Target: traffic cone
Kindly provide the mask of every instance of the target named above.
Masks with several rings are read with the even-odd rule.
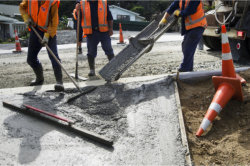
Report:
[[[226,30],[226,26],[224,25],[222,25],[221,28],[222,47],[222,76],[227,77],[237,78],[236,77],[236,75],[233,62],[232,57],[231,51],[227,34]]]
[[[21,52],[21,47],[20,43],[17,32],[15,29],[15,40],[16,50],[12,52],[15,53],[21,53],[22,51]]]
[[[122,26],[120,22],[119,25],[119,29],[120,33],[119,38],[119,43],[117,44],[124,44],[123,34],[122,31]]]
[[[242,85],[245,85],[247,81],[238,74],[236,74],[233,62],[232,57],[230,46],[227,34],[225,25],[223,25],[221,26],[222,38],[221,36],[222,40],[222,76],[227,77],[237,78],[241,80]]]
[[[207,112],[196,134],[197,137],[200,137],[219,113],[231,99],[231,98],[235,98],[240,101],[243,101],[243,98],[242,85],[246,83],[246,80],[239,75],[235,73],[235,71],[232,58],[228,37],[226,33],[226,29],[225,25],[222,25],[221,30],[222,28],[222,76],[214,76],[212,77],[214,86],[216,91],[216,92]]]
[[[200,137],[210,124],[225,106],[231,98],[235,98],[240,101],[243,101],[243,95],[241,83],[241,80],[237,78],[233,78],[220,76],[214,76],[212,77],[214,85],[216,92],[208,110],[196,134],[197,137]]]

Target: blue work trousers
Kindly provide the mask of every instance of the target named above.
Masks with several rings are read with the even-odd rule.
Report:
[[[34,31],[31,29],[29,41],[28,52],[27,59],[27,63],[33,68],[35,68],[42,64],[40,62],[38,59],[38,54],[40,51],[42,47],[42,45],[39,39],[36,35]],[[49,48],[50,48],[55,55],[59,60],[60,62],[60,59],[58,55],[57,48],[57,40],[55,35],[52,39],[50,36],[48,43]],[[48,54],[52,64],[53,68],[60,68],[60,67],[56,61],[54,59],[51,54],[50,54],[47,49]],[[44,34],[45,33],[36,28],[37,31],[43,39]]]
[[[193,67],[194,55],[198,44],[201,39],[202,35],[204,31],[204,28],[202,27],[199,27],[192,29],[186,32],[185,36],[184,34],[184,39],[182,43],[182,51],[184,56],[183,61],[180,66],[180,69],[183,71],[193,71]]]
[[[108,32],[104,32],[94,31],[93,29],[93,33],[89,35],[87,35],[87,45],[88,51],[87,56],[95,58],[97,55],[97,46],[101,41],[101,45],[103,50],[107,56],[112,55],[114,55],[111,43],[111,39]]]

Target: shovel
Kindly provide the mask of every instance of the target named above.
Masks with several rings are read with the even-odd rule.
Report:
[[[76,44],[77,42],[76,49],[76,63],[75,74],[73,73],[69,75],[77,80],[80,79],[78,80],[86,81],[87,79],[87,78],[79,76],[78,75],[78,50],[79,44],[78,46],[79,41],[78,43],[79,39],[79,34],[80,28],[79,30],[80,18],[80,11],[78,11],[77,16],[77,39]]]

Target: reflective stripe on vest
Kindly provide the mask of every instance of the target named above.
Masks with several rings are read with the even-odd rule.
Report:
[[[200,4],[198,5],[196,13],[195,13],[191,15],[186,17],[185,20],[185,26],[186,30],[188,30],[198,27],[204,27],[204,29],[207,25],[206,17],[203,9],[203,4],[200,0]],[[182,9],[182,5],[183,1],[182,3],[183,0],[180,0],[179,6],[181,10],[185,10],[189,4],[190,2],[190,0],[185,0],[185,7],[186,8]]]
[[[28,13],[30,17],[31,17],[33,22],[36,24],[39,29],[46,31],[48,30],[49,18],[50,9],[53,4],[57,2],[58,4],[56,5],[59,5],[59,1],[58,3],[57,0],[46,0],[40,7],[40,9],[38,9],[39,5],[38,6],[38,1],[30,0],[28,0]]]
[[[82,22],[82,26],[84,34],[92,34],[91,14],[90,4],[87,0],[82,0],[81,3],[81,8],[83,15]],[[105,0],[98,0],[98,23],[99,31],[102,32],[106,32],[108,31],[107,14],[107,1]]]

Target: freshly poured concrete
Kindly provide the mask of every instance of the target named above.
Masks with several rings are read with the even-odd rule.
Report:
[[[109,148],[87,139],[83,138],[59,128],[38,120],[32,117],[14,112],[0,105],[0,163],[3,165],[11,164],[18,165],[22,164],[33,165],[184,165],[186,162],[187,145],[182,145],[186,138],[181,131],[184,127],[179,124],[179,100],[176,96],[176,89],[175,84],[172,79],[168,77],[153,79],[153,77],[138,78],[124,79],[117,83],[111,86],[105,86],[103,81],[96,81],[80,84],[80,88],[87,85],[100,85],[95,91],[81,97],[69,104],[64,103],[68,98],[76,94],[68,93],[63,93],[45,92],[45,90],[52,90],[53,86],[44,86],[37,92],[31,91],[34,89],[29,87],[10,89],[4,89],[0,90],[0,101],[6,101],[17,104],[27,103],[77,122],[76,125],[105,136],[114,140],[113,148]],[[73,88],[72,83],[64,86]]]

